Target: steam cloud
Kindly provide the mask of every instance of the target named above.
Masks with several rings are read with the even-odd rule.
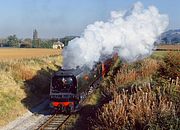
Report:
[[[159,13],[157,8],[153,6],[149,6],[146,10],[141,3],[137,1],[131,9],[123,11],[111,11],[111,18],[106,22],[98,21],[93,24],[88,25],[83,34],[81,38],[77,38],[69,42],[69,44],[63,51],[63,57],[64,59],[63,68],[76,68],[76,66],[80,66],[86,65],[91,68],[95,62],[100,60],[101,55],[107,55],[112,54],[114,47],[119,47],[118,55],[122,59],[131,62],[135,61],[135,60],[143,58],[151,54],[154,46],[154,42],[162,32],[164,32],[169,23],[168,16],[163,14]]]

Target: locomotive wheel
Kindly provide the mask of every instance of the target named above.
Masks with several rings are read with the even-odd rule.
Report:
[[[69,106],[67,107],[66,108],[66,113],[69,114],[71,113],[71,107]]]

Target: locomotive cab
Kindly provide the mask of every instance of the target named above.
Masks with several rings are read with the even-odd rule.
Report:
[[[71,93],[76,94],[77,92],[76,88],[77,86],[77,82],[75,77],[74,76],[70,76],[66,75],[68,76],[54,76],[52,79],[52,92],[55,93]]]

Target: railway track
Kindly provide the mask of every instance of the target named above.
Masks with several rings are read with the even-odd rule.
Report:
[[[70,113],[70,115],[58,114],[58,112],[57,112],[54,114],[50,117],[49,117],[47,121],[46,121],[35,130],[58,130],[62,128],[67,122],[71,115]],[[81,107],[89,95],[91,95],[96,88],[97,90],[97,86],[98,86],[100,81],[100,77],[96,77],[98,78],[92,82],[89,87],[90,89],[86,94],[86,98],[83,99],[80,103],[80,107]],[[93,85],[93,89],[92,87]]]
[[[57,112],[49,118],[47,118],[49,119],[35,130],[57,130],[61,129],[63,125],[66,125],[64,124],[68,122],[66,121],[70,118],[71,114],[70,115],[58,114]],[[85,98],[81,100],[79,104],[80,108],[81,109],[83,105],[83,104],[89,95],[90,96],[93,92],[94,90],[98,88],[99,84],[99,83],[101,80],[102,75],[100,75],[92,82],[91,82],[88,88],[90,88],[85,92],[84,96],[85,94]],[[103,73],[105,73],[104,71]]]
[[[62,128],[67,122],[71,115],[70,113],[70,115],[60,114],[57,112],[56,113],[51,116],[52,117],[49,117],[47,121],[46,121],[35,130],[58,130]],[[99,78],[101,77],[98,78],[94,81],[92,82],[90,86],[91,90],[89,90],[86,94],[86,98],[83,99],[80,103],[80,107],[82,106],[85,101],[87,97],[93,93],[93,90],[95,90],[99,84],[98,83],[100,82]],[[92,91],[92,87],[93,85],[93,89]]]
[[[55,113],[57,114],[52,115],[47,121],[40,126],[35,130],[57,130],[61,129],[63,125],[64,125],[71,115],[67,115],[61,114]]]

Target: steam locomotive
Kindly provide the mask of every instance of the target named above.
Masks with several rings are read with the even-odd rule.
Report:
[[[98,63],[94,66],[92,70],[87,70],[86,68],[86,72],[79,68],[75,69],[70,69],[66,70],[62,69],[58,71],[53,74],[50,86],[50,106],[54,109],[58,110],[62,112],[70,113],[76,111],[80,102],[83,98],[84,93],[85,93],[90,90],[90,87],[92,87],[95,80],[100,79],[105,76],[111,66],[112,62],[113,62],[113,58],[109,58],[109,59],[105,61],[102,63]]]

